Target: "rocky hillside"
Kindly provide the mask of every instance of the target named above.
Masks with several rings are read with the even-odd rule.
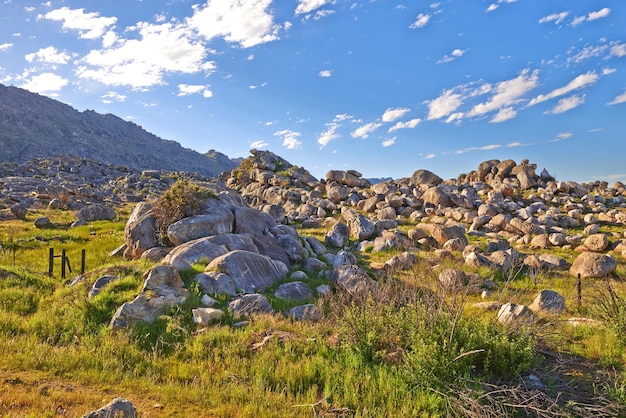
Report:
[[[8,87],[0,84],[0,161],[22,163],[34,158],[49,158],[61,155],[69,155],[127,167],[139,170],[156,169],[167,171],[180,171],[195,172],[208,177],[215,177],[223,171],[233,169],[237,164],[224,155],[211,149],[206,155],[184,148],[176,142],[162,139],[146,131],[136,124],[125,121],[112,114],[101,115],[91,110],[80,112],[69,106],[58,101],[14,87]]]

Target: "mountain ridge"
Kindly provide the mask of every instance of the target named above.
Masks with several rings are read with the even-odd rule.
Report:
[[[209,177],[215,177],[222,172],[236,167],[237,163],[218,151],[211,150],[204,154],[182,147],[178,142],[161,138],[145,130],[140,126],[132,122],[126,121],[113,114],[101,114],[91,110],[79,111],[68,105],[54,99],[15,87],[0,84],[0,161],[23,163],[35,158],[49,158],[67,154],[139,170],[156,169],[167,171],[183,171],[196,173]]]

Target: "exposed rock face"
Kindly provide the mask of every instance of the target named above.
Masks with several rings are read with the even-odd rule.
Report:
[[[526,306],[512,303],[505,303],[499,310],[497,316],[498,321],[505,324],[510,324],[522,321],[526,321],[530,320],[533,316],[533,312]]]
[[[125,233],[126,249],[123,255],[127,258],[137,258],[141,256],[144,251],[157,246],[156,227],[156,218],[153,212],[153,206],[145,202],[141,202],[135,206],[125,226]]]
[[[285,278],[288,272],[288,268],[284,263],[256,253],[240,250],[235,250],[216,258],[209,263],[205,271],[206,275],[216,281],[230,280],[235,288],[236,292],[247,293],[253,293],[264,290],[278,281]],[[210,293],[214,291],[209,280],[209,284],[204,290]],[[204,288],[207,282],[202,282]]]
[[[333,181],[345,185],[349,187],[368,187],[371,183],[366,179],[361,178],[362,174],[358,172],[353,170],[345,171],[332,170],[326,173],[326,179],[328,183]]]
[[[437,185],[443,182],[443,179],[428,170],[421,169],[414,172],[411,177],[409,181],[409,185],[417,186],[422,184]]]
[[[225,208],[215,209],[211,214],[198,215],[182,219],[170,225],[167,230],[168,239],[175,245],[179,245],[202,237],[229,233],[233,231],[234,216],[231,211]]]
[[[528,307],[535,313],[561,314],[565,309],[565,298],[557,292],[550,290],[541,290],[536,296]]]
[[[342,215],[347,224],[350,231],[350,236],[355,239],[359,240],[363,240],[367,239],[374,234],[375,230],[374,224],[366,217],[348,208],[344,208],[342,211]]]
[[[77,213],[77,219],[82,220],[88,221],[101,220],[108,220],[115,219],[117,215],[114,209],[102,204],[96,204],[94,205],[90,205],[83,208]]]
[[[228,307],[234,314],[243,315],[251,315],[263,313],[273,314],[275,311],[265,296],[258,294],[246,294],[230,302]]]

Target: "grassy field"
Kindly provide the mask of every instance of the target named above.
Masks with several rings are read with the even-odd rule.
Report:
[[[0,222],[0,417],[78,417],[121,396],[133,402],[142,417],[281,417],[344,416],[367,417],[408,416],[426,417],[459,416],[623,416],[626,410],[626,376],[624,372],[626,324],[623,275],[626,265],[618,255],[618,270],[612,279],[586,279],[582,284],[582,301],[578,304],[577,279],[562,272],[533,272],[517,267],[505,273],[484,269],[477,272],[498,284],[489,300],[528,304],[540,289],[554,289],[566,297],[566,311],[557,317],[543,316],[527,323],[504,327],[495,320],[495,312],[476,309],[472,304],[483,300],[471,287],[447,294],[436,283],[440,267],[464,268],[460,254],[443,260],[426,251],[417,251],[418,263],[410,270],[379,275],[380,289],[373,297],[350,298],[340,292],[317,301],[325,316],[317,323],[292,321],[282,315],[252,317],[244,327],[232,326],[241,319],[228,314],[222,322],[205,329],[196,329],[190,311],[200,305],[201,290],[193,281],[194,271],[183,272],[183,278],[192,295],[184,305],[169,310],[154,323],[112,333],[108,326],[115,309],[138,294],[151,263],[109,257],[109,253],[124,242],[123,229],[131,207],[119,208],[118,219],[69,228],[75,214],[65,211],[31,211],[26,219]],[[47,275],[49,248],[65,249],[73,270],[63,281],[58,258],[52,278]],[[116,274],[122,278],[90,300],[86,294],[95,280],[105,274]],[[362,253],[360,262],[368,269],[398,252]],[[68,285],[80,270],[80,253],[85,249],[85,277],[77,285]],[[33,220],[47,215],[56,226],[48,229],[34,229]],[[573,327],[566,319],[583,316],[603,322]],[[324,230],[305,230],[301,234],[322,237]],[[309,283],[312,288],[329,280],[317,277]],[[279,311],[290,307],[273,300]],[[605,225],[602,230],[609,232],[616,226]]]

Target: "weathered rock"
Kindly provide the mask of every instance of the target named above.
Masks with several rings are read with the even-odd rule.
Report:
[[[282,262],[273,260],[268,257],[252,252],[240,250],[235,250],[216,258],[207,265],[205,273],[222,273],[230,278],[238,292],[247,293],[254,293],[258,291],[263,291],[278,281],[285,278],[288,273],[288,267]]]
[[[462,270],[454,269],[444,269],[438,276],[438,281],[445,289],[450,290],[457,290],[468,284],[468,279],[466,275]]]
[[[422,184],[438,185],[443,182],[443,179],[435,174],[427,170],[421,169],[414,172],[409,180],[409,184],[412,186],[418,186]]]
[[[585,239],[583,243],[585,247],[591,251],[597,252],[601,252],[605,251],[609,244],[608,238],[605,234],[599,233],[591,235]]]
[[[539,292],[528,307],[535,313],[561,314],[565,309],[565,298],[556,291],[546,289]]]
[[[156,218],[153,212],[153,205],[142,201],[135,206],[125,226],[125,240],[127,248],[124,253],[124,257],[129,258],[139,258],[144,251],[157,246],[156,225]]]
[[[307,285],[300,281],[296,281],[294,282],[284,283],[278,287],[275,293],[275,297],[281,299],[302,301],[313,297],[313,292]]]
[[[423,204],[429,204],[434,206],[435,208],[440,207],[448,207],[452,204],[450,198],[442,188],[437,186],[434,186],[427,189],[422,196]]]
[[[233,229],[233,225],[235,217],[231,211],[225,208],[217,209],[210,214],[196,215],[182,219],[170,225],[167,230],[168,239],[175,245],[179,245],[199,238],[222,234],[231,233]]]
[[[224,315],[223,311],[219,309],[208,307],[203,307],[192,309],[193,323],[203,326],[206,326],[213,322],[219,321]]]
[[[239,234],[247,233],[254,234],[260,234],[265,233],[277,225],[274,218],[268,214],[255,209],[241,206],[239,206],[234,208],[234,225],[233,232]]]
[[[424,224],[422,228],[426,229],[430,234],[437,242],[441,247],[448,241],[452,239],[457,238],[462,243],[464,248],[468,244],[468,240],[465,234],[465,227],[461,225],[448,226],[444,226],[435,224]]]
[[[265,313],[273,314],[275,311],[265,296],[258,294],[246,294],[236,299],[235,299],[228,304],[228,308],[236,315],[251,315]]]
[[[583,252],[577,256],[569,270],[570,274],[574,276],[580,275],[581,278],[602,277],[608,276],[610,274],[616,269],[617,265],[616,261],[612,256],[605,254],[590,252]]]
[[[107,405],[99,409],[83,415],[83,418],[135,418],[137,415],[137,410],[131,402],[123,398],[115,398]]]
[[[368,180],[361,178],[361,174],[353,170],[345,171],[333,170],[327,171],[326,178],[327,182],[331,182],[334,181],[341,184],[354,188],[355,187],[367,187],[371,184]]]
[[[507,303],[502,305],[497,314],[497,319],[500,323],[509,324],[529,321],[533,316],[533,311],[526,306],[512,303]]]
[[[321,311],[316,305],[312,304],[306,304],[290,308],[288,316],[291,318],[301,321],[318,321],[321,317]]]
[[[343,250],[338,253],[333,262],[333,279],[340,288],[353,295],[361,295],[365,293],[369,293],[374,287],[376,282],[370,278],[364,269],[357,265],[356,257],[352,254]]]
[[[98,294],[99,294],[102,289],[112,282],[119,279],[119,277],[115,275],[106,275],[98,278],[94,283],[88,293],[88,298],[92,298]]]
[[[117,217],[115,210],[105,205],[99,204],[91,205],[82,208],[76,215],[77,219],[82,219],[87,221],[104,220],[111,220]]]
[[[161,262],[169,253],[173,248],[171,247],[154,247],[147,250],[141,255],[141,259],[145,259],[157,263]]]
[[[325,238],[325,245],[333,247],[344,247],[349,241],[349,235],[350,231],[347,225],[342,223],[336,223],[331,230],[326,233]]]
[[[350,231],[350,235],[353,239],[360,240],[358,241],[367,239],[372,236],[375,231],[374,225],[368,218],[363,215],[356,212],[350,209],[344,208],[342,211],[342,215]]]
[[[401,270],[405,270],[410,268],[417,263],[417,258],[415,254],[410,252],[406,251],[402,253],[391,258],[384,263],[384,266],[389,269],[396,270],[396,269]]]
[[[37,228],[49,228],[53,226],[53,225],[49,218],[47,217],[38,217],[34,222],[34,226]]]
[[[19,203],[21,204],[16,204],[10,207],[10,210],[13,215],[16,219],[21,219],[21,220],[25,219],[28,209],[26,205]]]
[[[189,294],[177,271],[173,268],[169,266],[157,266],[148,272],[142,291],[133,301],[125,303],[118,309],[111,320],[110,327],[114,329],[124,328],[141,321],[151,323],[169,307],[181,304],[185,301]]]

